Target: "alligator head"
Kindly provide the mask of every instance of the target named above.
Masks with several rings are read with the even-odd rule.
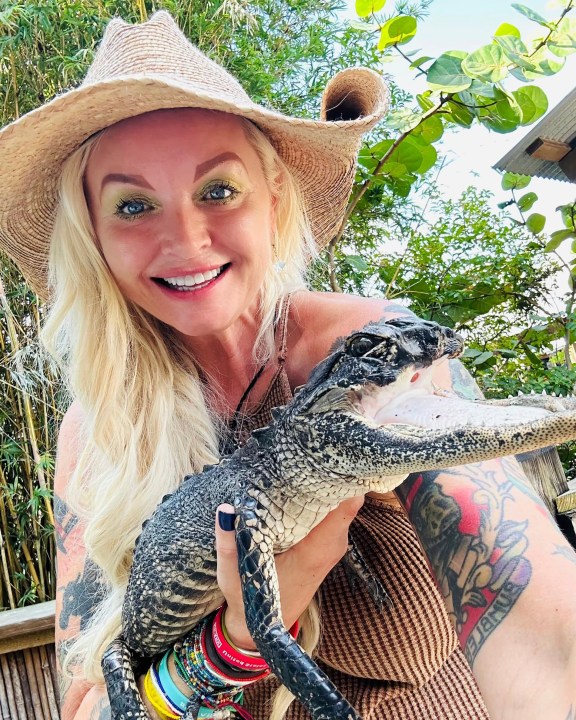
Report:
[[[390,491],[407,473],[444,468],[557,444],[576,437],[576,401],[572,398],[524,396],[503,401],[470,400],[437,388],[432,379],[435,367],[462,352],[464,342],[454,331],[431,322],[404,317],[370,324],[343,341],[328,358],[315,368],[308,382],[288,407],[274,413],[276,427],[297,440],[302,452],[324,477],[326,472],[362,480],[373,490]],[[380,486],[374,487],[375,477],[381,477]],[[259,433],[260,443],[268,430]]]

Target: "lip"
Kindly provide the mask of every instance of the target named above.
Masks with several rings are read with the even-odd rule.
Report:
[[[176,287],[172,287],[156,279],[162,277],[179,277],[184,276],[179,274],[160,276],[154,276],[151,280],[155,288],[159,289],[163,294],[173,299],[185,300],[191,298],[198,299],[203,297],[219,284],[219,281],[226,276],[231,265],[230,263],[210,268],[217,269],[223,268],[221,272],[217,276],[198,288],[186,290],[180,290]],[[190,271],[185,274],[192,274]],[[208,272],[207,269],[202,272]],[[182,271],[178,271],[180,274]]]

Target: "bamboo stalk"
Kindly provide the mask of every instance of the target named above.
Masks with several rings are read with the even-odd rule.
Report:
[[[136,4],[140,15],[140,22],[142,23],[146,21],[148,16],[147,15],[147,11],[146,9],[144,0],[137,0]]]
[[[51,720],[51,714],[45,683],[45,679],[37,646],[33,648],[23,650],[25,656],[28,654],[33,665],[38,692],[39,703],[42,709],[42,717],[47,720]]]
[[[36,587],[40,588],[39,596],[44,593],[40,587],[40,582],[34,566],[33,560],[25,540],[21,538],[20,546],[26,560],[26,565],[33,581]],[[3,485],[6,489],[6,502],[11,516],[17,527],[19,519],[10,496],[5,476],[0,464],[0,485]]]
[[[5,682],[2,672],[0,670],[0,714],[3,720],[10,720],[10,710]]]
[[[2,561],[2,568],[9,605],[11,609],[15,609],[16,605],[12,591],[12,587],[8,564],[6,556],[6,545],[2,531],[0,529],[0,549]]]
[[[6,689],[6,699],[8,704],[9,710],[8,718],[11,720],[17,720],[20,716],[18,710],[10,668],[8,661],[8,657],[5,655],[0,655],[0,666],[4,680]]]
[[[10,52],[9,56],[10,60],[11,72],[11,76],[14,93],[14,119],[17,119],[19,116],[18,91],[17,77],[16,68],[16,63],[14,57],[14,53]]]
[[[18,678],[21,682],[22,688],[22,694],[25,699],[24,707],[21,710],[22,713],[21,718],[28,718],[31,720],[35,720],[35,716],[31,699],[31,694],[30,685],[28,681],[26,667],[22,653],[20,650],[11,653],[8,657],[13,657],[17,666]]]
[[[8,653],[7,658],[10,669],[10,674],[18,713],[17,718],[27,719],[32,714],[27,712],[27,708],[31,706],[30,687],[27,681],[27,675],[23,666],[21,653]]]
[[[47,651],[46,646],[42,645],[38,647],[48,701],[49,709],[49,713],[50,720],[59,720],[60,715],[59,714],[58,697],[55,685],[55,679],[52,672],[55,665],[55,657],[52,665]]]
[[[24,407],[25,426],[28,432],[28,441],[32,450],[32,454],[35,465],[36,475],[39,486],[44,490],[48,489],[41,463],[41,457],[38,447],[37,438],[33,414],[29,395],[26,391],[21,391]],[[5,313],[6,321],[13,352],[16,352],[20,347],[13,314],[9,305],[1,278],[0,279],[0,303]],[[47,497],[43,497],[48,517],[51,524],[55,526],[52,508]],[[24,374],[24,369],[17,358],[17,368],[18,372]]]
[[[30,686],[31,706],[33,709],[33,717],[39,720],[43,720],[43,716],[42,705],[40,699],[40,693],[35,673],[33,660],[29,650],[25,650],[21,653],[23,657],[26,669],[25,675],[27,678]]]

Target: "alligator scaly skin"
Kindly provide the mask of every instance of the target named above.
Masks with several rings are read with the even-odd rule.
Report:
[[[543,447],[576,437],[576,400],[527,396],[504,403],[507,414],[512,406],[520,406],[519,418],[506,417],[501,426],[487,428],[470,425],[441,429],[417,427],[401,422],[380,426],[377,420],[379,405],[389,403],[398,385],[408,393],[433,364],[462,352],[462,341],[454,332],[437,324],[410,318],[370,324],[350,337],[312,372],[309,381],[286,408],[275,410],[271,426],[255,432],[245,447],[196,476],[188,476],[174,493],[165,497],[143,529],[135,549],[133,565],[123,607],[123,636],[106,653],[104,670],[114,720],[147,717],[128,667],[136,660],[152,658],[162,652],[224,601],[217,584],[213,524],[217,505],[226,502],[235,505],[239,565],[248,626],[259,651],[282,682],[309,709],[314,720],[360,720],[358,715],[325,675],[289,635],[282,622],[274,555],[297,543],[343,499],[373,491],[384,492],[394,489],[409,472],[437,469]],[[478,403],[463,400],[472,419]],[[185,717],[194,717],[197,707],[191,704]],[[495,402],[492,412],[497,417],[502,402]]]

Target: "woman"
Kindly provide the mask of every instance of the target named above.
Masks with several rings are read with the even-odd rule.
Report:
[[[3,248],[16,260],[34,288],[52,301],[44,339],[67,373],[74,399],[60,429],[56,484],[59,531],[57,640],[63,671],[62,714],[63,720],[109,717],[99,664],[103,650],[120,629],[120,610],[134,544],[143,521],[182,478],[242,443],[252,429],[266,423],[271,407],[285,402],[338,338],[374,319],[404,311],[383,301],[306,291],[303,278],[307,258],[330,238],[340,223],[354,174],[354,161],[361,137],[385,112],[384,87],[375,73],[357,69],[338,74],[325,91],[321,123],[287,118],[254,105],[233,78],[190,46],[165,12],[138,27],[112,21],[84,84],[3,130],[0,146],[4,194],[0,211]],[[410,478],[398,491],[406,510],[392,494],[344,503],[296,547],[278,558],[284,620],[290,627],[302,616],[304,642],[316,642],[319,623],[310,604],[319,588],[322,633],[317,650],[320,663],[364,718],[551,718],[575,717],[576,563],[553,522],[526,491],[512,460]],[[244,689],[244,709],[255,718],[268,718],[274,683],[256,659],[243,616],[229,507],[223,506],[216,526],[219,584],[226,599],[225,626],[234,657],[259,669],[242,672],[211,647],[196,656],[178,648],[143,671],[139,687],[152,718],[179,717],[189,697],[215,684],[218,691],[206,699],[202,717],[227,717]],[[347,548],[348,529],[391,595],[392,607],[378,616],[362,587],[353,598],[339,561]],[[438,581],[437,590],[408,518],[414,521]],[[187,635],[190,643],[209,636],[206,626]],[[295,702],[286,717],[309,717]],[[436,379],[445,388],[454,386],[448,374]]]

